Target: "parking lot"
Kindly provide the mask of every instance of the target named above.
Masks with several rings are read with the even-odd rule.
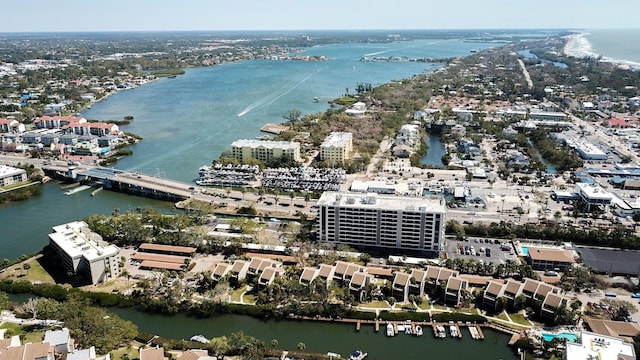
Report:
[[[510,242],[502,240],[486,238],[468,238],[464,240],[447,239],[444,249],[448,257],[452,259],[458,258],[480,260],[484,263],[495,264],[505,263],[508,261],[517,261],[517,255]],[[506,249],[508,245],[511,250]]]

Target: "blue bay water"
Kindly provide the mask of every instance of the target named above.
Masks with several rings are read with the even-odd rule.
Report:
[[[282,117],[290,109],[300,109],[303,114],[322,112],[328,108],[327,101],[338,97],[348,91],[352,93],[359,82],[377,85],[434,71],[443,65],[420,62],[360,62],[362,56],[405,56],[411,58],[433,57],[438,58],[469,55],[471,49],[483,49],[496,46],[496,43],[470,43],[459,40],[426,39],[384,44],[351,43],[317,46],[304,50],[305,54],[326,56],[329,60],[317,62],[257,60],[231,63],[213,67],[187,69],[185,74],[173,79],[164,78],[138,88],[115,94],[82,113],[85,118],[103,120],[118,120],[128,115],[134,116],[134,122],[122,129],[142,136],[145,140],[131,148],[134,152],[133,156],[123,158],[116,164],[117,168],[142,172],[188,182],[196,178],[198,167],[210,163],[235,140],[265,135],[258,130],[266,123],[283,121]],[[315,97],[321,100],[317,103],[312,102]]]

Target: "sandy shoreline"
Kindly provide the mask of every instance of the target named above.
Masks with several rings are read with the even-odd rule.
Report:
[[[627,60],[616,59],[604,56],[595,52],[587,37],[588,33],[576,33],[564,37],[567,41],[563,49],[563,52],[565,56],[580,58],[588,58],[586,57],[596,58],[603,62],[611,63],[619,67],[627,69],[640,69],[640,63]]]

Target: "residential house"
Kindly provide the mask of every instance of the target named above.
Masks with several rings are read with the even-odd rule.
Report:
[[[324,280],[326,284],[327,288],[329,286],[334,277],[335,267],[330,265],[324,264],[320,264],[320,266],[318,270],[318,277]]]
[[[164,351],[163,347],[157,347],[153,348],[140,348],[139,351],[139,359],[142,360],[168,360],[168,358],[164,355]]]
[[[55,360],[54,347],[47,342],[44,343],[27,343],[23,345],[12,347],[0,348],[0,360]]]
[[[489,281],[486,286],[483,293],[482,306],[484,308],[489,308],[495,310],[498,306],[498,299],[502,296],[504,291],[504,287],[502,282],[494,281]]]
[[[232,269],[234,265],[230,264],[221,262],[217,264],[212,272],[211,276],[212,280],[218,282],[222,280]]]
[[[207,350],[195,349],[191,349],[183,352],[182,353],[177,359],[178,360],[217,360],[217,358],[215,357],[209,356]]]
[[[524,283],[517,281],[513,279],[507,279],[504,284],[504,290],[502,295],[505,299],[507,305],[513,306],[516,302],[516,298],[522,294],[522,290],[524,286]]]
[[[0,118],[0,133],[21,133],[25,131],[26,130],[25,125],[21,123],[14,119],[8,119]]]
[[[424,294],[425,283],[427,278],[427,272],[423,270],[416,269],[412,269],[410,274],[409,285],[409,293],[421,296]]]
[[[462,278],[455,276],[449,277],[445,287],[444,300],[445,304],[449,304],[453,306],[459,306],[463,299],[468,287],[468,283]]]
[[[460,272],[453,270],[447,269],[447,268],[428,265],[425,269],[426,273],[425,292],[431,293],[435,293],[440,285],[445,285],[449,277],[454,276],[458,276]]]
[[[353,274],[349,283],[349,288],[351,292],[355,293],[358,297],[361,302],[366,294],[364,291],[366,286],[373,281],[374,277],[371,275],[363,271],[358,271]]]
[[[318,277],[320,269],[318,268],[309,267],[305,267],[303,270],[299,280],[300,285],[308,286],[316,277]]]
[[[233,264],[233,265],[229,273],[230,273],[230,280],[232,280],[236,282],[240,282],[244,280],[246,278],[248,269],[249,267],[249,262],[244,260],[236,260]]]
[[[408,301],[409,288],[411,275],[401,271],[397,271],[395,275],[392,285],[392,295],[399,301],[404,302]]]
[[[259,277],[264,270],[270,267],[281,267],[282,265],[281,263],[270,259],[253,257],[250,262],[247,271],[247,277],[254,278]]]
[[[44,337],[43,342],[47,342],[54,347],[54,352],[56,356],[63,356],[73,351],[74,349],[74,340],[70,337],[70,333],[68,328],[63,328],[59,330],[46,330]]]
[[[280,267],[269,266],[262,271],[258,280],[258,285],[264,287],[271,285],[277,276],[284,274],[285,270]]]
[[[557,312],[559,308],[567,306],[569,299],[566,297],[549,291],[542,303],[540,317],[547,319],[555,320],[557,316]]]

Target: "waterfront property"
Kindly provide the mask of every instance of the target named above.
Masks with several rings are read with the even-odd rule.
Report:
[[[72,274],[95,285],[95,284],[116,278],[120,275],[121,271],[119,263],[119,257],[120,251],[117,246],[108,244],[102,240],[101,236],[91,231],[86,223],[81,221],[77,221],[53,227],[54,232],[49,234],[49,245],[61,260],[61,265],[67,273]]]
[[[518,296],[523,295],[528,304],[532,304],[536,301],[541,302],[540,316],[543,318],[554,319],[559,308],[568,305],[570,299],[561,294],[561,289],[555,286],[544,283],[544,282],[527,278],[522,282],[511,279],[501,281],[495,280],[489,280],[483,292],[482,302],[482,306],[494,310],[498,307],[499,298],[506,305],[514,305]]]
[[[280,141],[273,141],[249,139],[235,140],[231,145],[232,156],[242,162],[254,159],[264,162],[268,162],[280,158],[288,158],[297,162],[301,161],[300,148],[300,143],[296,142]]]
[[[319,210],[318,214],[319,236],[320,241],[355,246],[376,247],[403,250],[413,250],[421,252],[435,252],[439,251],[444,232],[445,205],[443,198],[420,198],[344,192],[324,192],[318,202]]]
[[[614,337],[584,331],[580,333],[580,342],[567,342],[566,347],[565,360],[592,359],[608,359],[627,360],[636,359],[636,356],[633,344],[625,342],[624,340]]]
[[[332,132],[329,136],[328,135],[320,146],[320,159],[326,162],[339,164],[351,158],[352,150],[352,140],[353,136],[352,133],[346,132]]]
[[[4,165],[0,165],[0,187],[4,187],[10,185],[26,181],[27,179],[27,175],[25,170]]]

